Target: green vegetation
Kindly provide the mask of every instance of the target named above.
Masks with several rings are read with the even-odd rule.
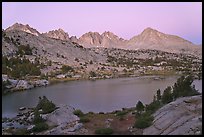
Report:
[[[92,60],[88,63],[93,64],[93,61]]]
[[[173,88],[173,98],[175,99],[179,97],[190,96],[201,94],[194,88],[196,87],[192,86],[191,85],[193,81],[193,77],[190,75],[187,76],[185,77],[186,76],[181,76],[174,85]]]
[[[116,116],[122,117],[123,116],[127,114],[129,112],[127,111],[118,111],[116,114]]]
[[[159,102],[161,101],[156,101],[158,100],[151,102],[150,104],[146,105],[146,109],[145,107],[146,112],[148,112],[152,114],[155,112],[157,111],[155,110],[157,110],[163,105]]]
[[[144,106],[142,102],[141,101],[138,101],[137,105],[136,103],[136,109],[139,114],[141,114],[142,111],[144,111]]]
[[[39,123],[35,124],[35,127],[31,130],[34,132],[40,132],[48,129],[49,127],[46,123],[42,122],[44,123]]]
[[[89,120],[88,115],[89,113],[85,115],[81,110],[77,109],[75,110],[74,110],[73,114],[78,116],[79,118],[80,116],[80,122],[82,123],[86,123],[90,121],[90,118]]]
[[[37,110],[34,111],[34,116],[33,123],[36,124],[44,122],[44,120],[40,115],[39,111]]]
[[[162,103],[164,104],[171,103],[169,102],[173,101],[173,97],[171,92],[171,88],[169,85],[164,91],[162,96],[161,99]]]
[[[63,65],[61,69],[62,73],[73,72],[74,70],[71,66],[65,65]]]
[[[94,71],[90,71],[89,73],[90,77],[96,77],[97,76],[95,72]]]
[[[52,61],[50,59],[47,64],[48,66],[52,66]]]
[[[54,110],[55,110],[56,107],[55,106],[52,102],[53,101],[49,101],[44,95],[43,98],[39,97],[39,101],[34,111],[34,115],[33,124],[36,126],[31,130],[34,132],[40,132],[48,129],[49,127],[45,122],[45,121],[40,115],[39,109],[42,109],[42,112],[40,113],[47,114],[45,113],[50,113]]]
[[[21,78],[29,75],[32,76],[39,76],[41,74],[40,67],[38,64],[30,62],[29,59],[21,58],[17,58],[19,57],[15,58],[13,57],[9,59],[8,58],[3,56],[2,59],[2,74],[6,74],[11,77],[16,78]]]
[[[80,121],[81,123],[85,123],[90,122],[90,119],[88,117],[84,116],[82,116],[81,118],[80,116]]]
[[[164,105],[171,102],[177,98],[180,97],[191,96],[200,94],[195,88],[194,86],[191,86],[193,80],[192,76],[189,75],[185,77],[183,76],[181,76],[174,85],[173,88],[169,86],[165,89],[162,95],[160,89],[158,89],[153,101],[145,107],[145,112],[141,114],[140,115],[136,114],[137,119],[134,125],[134,127],[142,129],[148,127],[152,124],[152,122],[154,119],[151,115]],[[139,101],[136,106],[136,110],[140,112],[143,111],[144,107],[142,104],[143,103]]]
[[[151,117],[151,114],[146,112],[143,114],[138,118],[137,119],[134,125],[134,127],[142,129],[150,126],[151,124],[152,126],[152,122],[154,119],[152,115]]]
[[[29,135],[29,131],[23,128],[24,129],[18,129],[12,134],[17,135]]]
[[[18,46],[17,56],[18,55],[22,56],[25,55],[32,55],[32,50],[29,45],[25,46],[26,45],[22,45]]]
[[[80,117],[84,116],[84,113],[80,110],[78,109],[74,111],[73,114],[76,115]]]
[[[95,134],[104,135],[109,135],[113,133],[113,130],[110,128],[100,128],[95,130]]]
[[[161,91],[162,90],[158,89],[156,95],[158,101],[162,100],[161,99]]]
[[[36,108],[37,110],[42,109],[42,112],[43,114],[50,113],[56,109],[56,107],[54,103],[51,102],[53,101],[49,101],[44,95],[43,98],[39,97],[39,101],[37,107]]]

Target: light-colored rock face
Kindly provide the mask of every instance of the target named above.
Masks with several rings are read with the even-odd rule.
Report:
[[[201,56],[202,54],[202,46],[199,46],[195,45],[189,41],[186,40],[174,35],[165,34],[156,30],[151,28],[147,28],[140,34],[130,39],[127,43],[127,48],[130,49],[151,49],[160,50],[173,53],[188,53],[195,54]]]
[[[62,105],[62,104],[58,106],[60,107],[51,113],[47,114],[46,118],[45,118],[50,125],[61,125],[66,124],[80,120],[79,119],[79,117],[73,114],[74,108],[71,107],[67,105]]]
[[[124,46],[124,40],[121,38],[120,38],[111,32],[107,31],[106,31],[100,35],[98,32],[89,32],[85,34],[80,37],[78,43],[84,46],[85,47],[96,47],[113,48],[118,48],[122,47],[123,44]]]
[[[15,23],[15,24],[5,30],[6,31],[16,30],[20,30],[34,35],[37,36],[41,35],[40,34],[37,30],[32,28],[27,24],[28,25],[18,24],[20,23]]]
[[[57,39],[66,40],[70,40],[69,37],[68,33],[64,32],[64,30],[60,29],[56,30],[53,30],[46,33],[44,33],[42,34],[48,37]]]
[[[102,39],[101,35],[97,32],[90,32],[86,33],[79,38],[79,43],[84,45],[86,47],[91,47],[93,45],[94,46],[95,45],[96,46],[101,44],[102,40]]]
[[[77,42],[78,40],[76,36],[71,36],[70,39],[71,42]]]
[[[153,125],[145,129],[144,128],[143,134],[146,135],[191,135],[200,134],[202,130],[202,94],[198,96],[186,97],[180,98],[175,101],[168,104],[159,109],[156,113],[153,114],[154,118]]]
[[[83,124],[78,122],[79,121],[79,117],[73,114],[74,108],[70,106],[61,104],[61,105],[57,106],[60,107],[51,113],[42,115],[42,116],[50,126],[55,126],[55,128],[46,131],[40,134],[47,135],[61,135],[76,134],[75,132],[82,128]]]
[[[129,40],[125,40],[112,33],[113,32],[106,31],[100,35],[98,32],[89,32],[84,34],[78,39],[74,36],[73,35],[70,39],[68,34],[66,33],[61,29],[50,31],[48,33],[44,33],[42,34],[43,36],[57,39],[69,41],[78,43],[84,47],[87,48],[95,47],[112,48],[117,48],[129,50],[148,49],[155,50],[159,50],[167,52],[176,53],[192,54],[201,57],[202,55],[202,46],[199,45],[199,46],[192,43],[191,42],[177,36],[173,35],[165,34],[149,27],[145,29],[142,33],[136,36],[135,36]],[[28,25],[24,25],[16,23],[12,26],[6,29],[5,31],[7,32],[13,30],[20,30],[37,36],[41,35],[38,31],[32,28]],[[3,51],[6,50],[10,50],[8,49],[3,49]]]

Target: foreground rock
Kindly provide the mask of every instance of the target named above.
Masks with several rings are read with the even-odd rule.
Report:
[[[42,115],[43,118],[47,120],[46,121],[49,126],[53,126],[54,128],[51,129],[39,134],[50,135],[61,135],[72,134],[76,134],[75,132],[79,130],[82,126],[82,123],[79,123],[79,117],[73,114],[73,112],[75,109],[67,105],[59,105],[59,108],[54,111],[51,113]]]
[[[145,129],[144,128],[143,134],[146,135],[193,135],[202,134],[202,94],[198,96],[186,97],[180,98],[175,101],[168,104],[161,108],[153,115],[154,117],[153,125]]]

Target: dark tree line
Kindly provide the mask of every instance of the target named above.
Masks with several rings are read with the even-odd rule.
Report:
[[[9,59],[8,58],[3,56],[2,59],[2,73],[5,74],[9,75],[10,77],[17,78],[21,78],[28,75],[33,76],[39,76],[41,74],[40,67],[39,65],[38,67],[38,64],[30,62],[29,59],[23,58],[17,58],[19,57],[15,58],[13,57]]]
[[[160,89],[158,89],[155,96],[154,97],[153,101],[149,104],[145,106],[143,105],[141,101],[138,101],[137,106],[136,104],[137,116],[137,120],[135,123],[134,127],[141,128],[145,128],[149,126],[150,126],[153,121],[153,117],[150,115],[152,114],[158,110],[158,109],[164,105],[173,101],[180,97],[190,96],[199,95],[200,93],[196,90],[194,84],[192,87],[193,77],[190,75],[186,76],[182,76],[179,78],[178,78],[176,83],[172,87],[168,86],[164,91],[162,95]]]

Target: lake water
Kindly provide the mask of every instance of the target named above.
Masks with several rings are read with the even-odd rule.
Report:
[[[2,117],[13,117],[17,115],[18,109],[23,106],[26,107],[33,107],[37,105],[39,96],[46,96],[50,100],[51,100],[56,104],[67,104],[76,108],[76,109],[80,109],[84,112],[90,112],[88,111],[97,112],[110,112],[114,110],[121,109],[125,107],[134,107],[139,100],[146,104],[150,103],[152,101],[157,89],[164,90],[168,86],[172,86],[177,80],[178,76],[171,76],[161,80],[154,80],[154,76],[144,76],[142,77],[123,78],[115,79],[111,79],[91,81],[75,81],[60,83],[46,87],[41,87],[21,92],[17,92],[3,96],[2,97]],[[198,87],[199,90],[202,91],[202,80],[195,80],[196,89]]]

